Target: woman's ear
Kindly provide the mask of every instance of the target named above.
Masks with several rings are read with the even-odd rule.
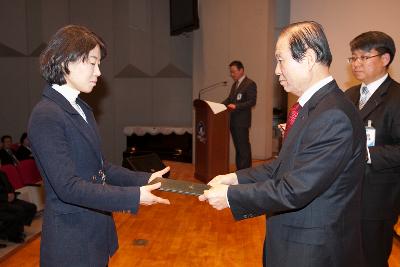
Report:
[[[70,71],[68,67],[68,64],[65,64],[65,62],[62,62],[61,64],[62,72],[65,74],[63,75],[67,75],[71,72]]]

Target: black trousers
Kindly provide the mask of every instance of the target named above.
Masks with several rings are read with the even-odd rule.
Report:
[[[12,213],[3,211],[0,211],[0,238],[4,239],[13,238],[19,237],[24,230],[24,228],[23,224],[18,217],[18,216]]]
[[[394,226],[397,220],[397,217],[392,219],[382,220],[362,220],[361,226],[362,232],[362,243],[364,256],[366,264],[366,267],[388,267],[388,259],[391,253],[392,247],[394,230]]]
[[[13,214],[23,225],[30,225],[36,213],[37,209],[36,205],[32,203],[22,200],[16,199],[10,203],[1,203],[0,206],[0,212],[5,212]]]
[[[230,128],[232,139],[235,147],[236,155],[235,159],[236,163],[237,170],[243,169],[251,167],[251,147],[249,139],[249,128],[247,127],[239,127],[231,125]]]

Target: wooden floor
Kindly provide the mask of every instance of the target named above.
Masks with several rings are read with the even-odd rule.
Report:
[[[196,197],[163,192],[157,192],[160,196],[170,199],[171,206],[159,205],[147,207],[141,206],[138,215],[133,215],[118,213],[114,215],[118,233],[120,248],[111,259],[109,267],[124,266],[189,266],[193,267],[200,266],[250,266],[254,267],[261,266],[262,247],[265,231],[265,219],[261,217],[235,222],[229,210],[217,211],[213,209],[206,204],[198,201]],[[39,256],[40,236],[0,262],[1,267],[20,266],[39,266]],[[172,167],[171,177],[178,179],[193,180],[194,167],[190,164],[171,162],[165,162]],[[394,240],[393,249],[390,261],[390,267],[400,267],[400,244],[398,240]]]

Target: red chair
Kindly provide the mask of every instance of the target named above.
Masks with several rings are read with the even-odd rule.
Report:
[[[16,143],[12,144],[10,148],[11,148],[11,150],[15,153],[18,149],[20,146],[20,144],[19,143]]]
[[[15,190],[16,190],[23,187],[24,185],[20,174],[18,170],[14,165],[11,164],[1,165],[0,170],[6,173],[6,174],[10,182],[14,189]]]
[[[17,168],[20,174],[22,181],[24,185],[31,185],[36,183],[40,181],[41,177],[38,169],[33,159],[29,159],[25,160],[21,160],[19,166],[18,164]]]

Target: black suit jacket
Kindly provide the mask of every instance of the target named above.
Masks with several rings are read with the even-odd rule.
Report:
[[[230,186],[228,190],[228,198],[233,216],[238,220],[264,214],[268,215],[265,246],[266,266],[292,267],[319,266],[355,267],[362,266],[362,257],[360,225],[361,184],[365,167],[366,139],[365,132],[360,116],[352,103],[343,94],[334,80],[316,92],[300,111],[298,117],[287,136],[277,159],[273,162],[237,172],[239,185]]]
[[[4,149],[0,149],[0,158],[1,164],[5,165],[10,164],[16,164],[16,163],[12,156]],[[11,153],[13,153],[12,151]],[[15,158],[16,160],[16,157]]]
[[[46,86],[42,99],[33,109],[28,126],[28,134],[34,156],[42,176],[46,194],[41,241],[41,249],[40,262],[41,266],[106,266],[110,256],[115,252],[118,246],[114,222],[110,211],[130,211],[135,214],[139,208],[140,194],[140,185],[146,185],[151,173],[133,172],[109,163],[102,156],[100,136],[92,110],[79,96],[76,100],[87,117],[87,123],[65,98],[50,86]],[[105,172],[106,180],[103,186],[99,173],[100,168]]]
[[[0,211],[1,209],[1,203],[8,203],[8,193],[14,193],[14,190],[11,184],[8,179],[7,175],[4,172],[0,171]]]
[[[230,123],[232,126],[243,127],[251,127],[251,108],[256,105],[257,91],[257,86],[255,82],[247,77],[246,76],[240,84],[238,88],[236,88],[236,82],[232,85],[230,93],[228,97],[222,103],[225,105],[232,104],[236,104],[236,109],[230,112]]]
[[[371,164],[367,164],[363,189],[363,202],[362,215],[364,219],[388,219],[399,214],[400,200],[400,100],[400,85],[389,76],[374,93],[360,111],[364,124],[367,125],[368,120],[372,120],[372,125],[376,130],[376,135],[375,146],[369,148],[371,160]],[[346,94],[353,103],[358,106],[360,94],[360,85],[347,89]]]
[[[21,161],[21,160],[32,159],[33,159],[32,152],[31,150],[23,145],[20,145],[17,150],[16,155],[17,159]]]

